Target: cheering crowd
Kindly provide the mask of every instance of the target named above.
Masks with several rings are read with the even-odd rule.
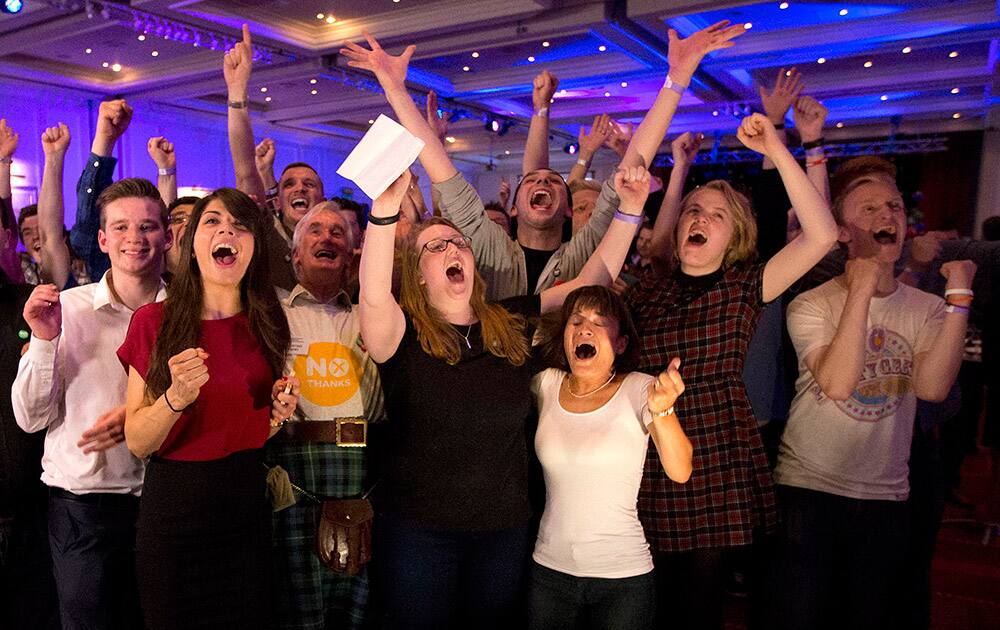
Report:
[[[1000,252],[992,243],[930,234],[907,240],[907,211],[892,162],[870,156],[846,160],[830,175],[822,136],[826,112],[794,68],[761,89],[761,111],[741,120],[736,137],[763,160],[750,187],[719,179],[689,186],[702,135],[684,132],[671,143],[673,165],[665,184],[649,170],[697,66],[708,52],[736,45],[745,27],[721,22],[683,39],[669,32],[669,72],[651,107],[631,133],[604,115],[580,134],[579,158],[566,180],[548,166],[549,110],[559,81],[547,70],[536,78],[521,180],[512,188],[478,192],[454,166],[442,141],[448,130],[432,92],[422,112],[405,83],[413,45],[392,56],[372,37],[341,50],[351,66],[374,73],[399,123],[425,144],[418,159],[434,190],[429,206],[408,170],[366,208],[346,198],[326,199],[322,177],[308,163],[288,163],[276,177],[276,144],[255,141],[247,97],[252,55],[250,31],[224,57],[229,139],[236,184],[200,198],[177,196],[176,153],[167,137],[148,140],[158,179],[113,179],[113,149],[134,115],[125,100],[101,102],[91,152],[77,186],[75,223],[64,229],[63,163],[72,132],[61,123],[43,133],[44,169],[37,207],[11,208],[10,168],[19,135],[0,121],[0,261],[5,343],[0,368],[12,384],[3,429],[9,509],[2,516],[4,590],[12,594],[0,615],[16,628],[720,628],[734,562],[745,579],[751,628],[927,628],[930,560],[940,512],[916,509],[928,488],[911,481],[925,441],[937,439],[961,370],[967,337],[996,311],[989,294]],[[606,145],[620,156],[613,174],[603,183],[585,179],[592,157]],[[755,415],[757,388],[778,392],[789,381],[784,410]],[[987,388],[987,445],[999,446],[995,394]],[[805,152],[804,169],[789,150],[788,112]],[[993,332],[982,327],[984,365],[992,366]],[[649,203],[651,189],[661,187],[662,204]]]

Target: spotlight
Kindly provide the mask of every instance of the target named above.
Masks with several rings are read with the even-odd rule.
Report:
[[[3,0],[2,8],[1,6],[0,9],[4,13],[11,14],[15,14],[21,12],[23,8],[24,4],[22,0]]]
[[[575,155],[578,151],[579,146],[575,143],[568,143],[563,148],[564,152],[571,155]]]
[[[498,136],[503,136],[507,134],[509,130],[513,125],[512,121],[498,117],[488,116],[486,120],[485,128],[489,131],[496,134]]]

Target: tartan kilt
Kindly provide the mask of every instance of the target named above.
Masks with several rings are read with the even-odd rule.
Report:
[[[369,596],[368,568],[363,569],[357,576],[347,576],[336,573],[321,564],[315,552],[315,535],[321,507],[296,491],[297,504],[272,514],[275,573],[273,583],[277,597],[274,614],[276,628],[290,629],[364,628],[369,621],[367,608]],[[279,465],[287,471],[292,483],[319,498],[343,498],[361,495],[366,477],[366,449],[338,447],[334,444],[312,443],[267,445],[267,464]]]

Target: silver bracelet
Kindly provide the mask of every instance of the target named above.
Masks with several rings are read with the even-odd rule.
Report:
[[[652,416],[658,418],[666,417],[675,414],[675,409],[673,405],[667,409],[663,411],[659,412],[653,412],[650,410]]]

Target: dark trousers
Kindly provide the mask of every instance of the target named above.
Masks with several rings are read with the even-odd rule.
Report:
[[[945,490],[950,493],[957,490],[960,485],[960,471],[965,455],[976,452],[976,444],[980,417],[983,409],[984,397],[984,372],[982,364],[978,362],[964,361],[959,372],[958,380],[961,391],[961,405],[957,414],[940,425],[941,451],[941,461],[944,478]]]
[[[775,563],[777,596],[776,618],[773,627],[801,630],[848,628],[855,630],[892,627],[892,617],[896,610],[894,595],[897,591],[908,538],[909,511],[905,502],[852,499],[822,492],[780,485],[776,489],[783,518],[784,534]]]
[[[139,499],[129,495],[94,493],[80,496],[52,487],[49,502],[49,538],[63,630],[124,629],[130,630],[142,627],[134,569],[135,530]]]
[[[656,605],[654,572],[632,577],[612,579],[573,576],[533,563],[530,588],[528,614],[528,629],[533,630],[617,630],[621,629],[636,630],[652,629]]]
[[[655,627],[659,629],[682,630],[707,630],[722,628],[726,580],[728,567],[725,548],[710,548],[686,552],[664,553],[654,555],[657,602]]]
[[[523,621],[525,574],[532,544],[527,523],[508,529],[489,532],[457,532],[420,529],[387,515],[379,514],[375,520],[373,551],[376,573],[373,577],[384,600],[390,628],[427,629],[475,628],[480,629],[521,627]]]

